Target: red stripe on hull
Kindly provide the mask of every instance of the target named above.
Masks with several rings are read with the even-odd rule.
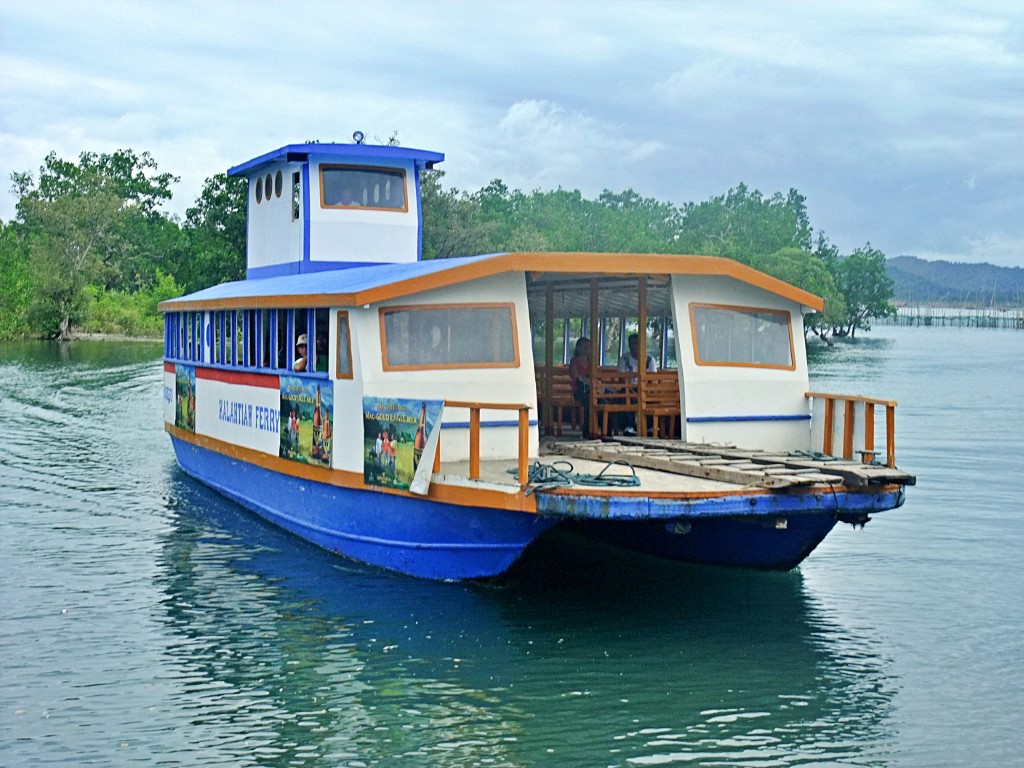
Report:
[[[278,375],[241,372],[212,368],[196,367],[196,378],[222,382],[230,384],[279,389],[280,384]]]

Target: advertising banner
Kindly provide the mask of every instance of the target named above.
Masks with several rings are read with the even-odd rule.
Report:
[[[195,432],[196,396],[196,372],[194,366],[175,364],[175,427]]]
[[[364,447],[364,480],[365,484],[409,490],[422,495],[427,493],[439,436],[443,401],[374,397],[363,397]]]
[[[331,467],[333,436],[333,391],[329,383],[292,376],[280,376],[280,444],[279,453],[281,457],[326,467]]]

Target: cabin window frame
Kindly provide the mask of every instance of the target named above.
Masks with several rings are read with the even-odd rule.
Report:
[[[381,211],[395,213],[407,213],[409,209],[409,201],[408,178],[405,168],[381,166],[341,163],[323,163],[318,167],[320,207],[328,210],[335,209],[348,210]],[[325,192],[324,171],[340,170],[368,171],[401,176],[403,199],[403,207],[372,205],[368,199],[367,204],[348,205],[337,203],[326,203]]]
[[[520,368],[520,356],[516,305],[512,302],[480,302],[471,303],[397,305],[378,308],[378,314],[382,361],[383,371],[442,370]],[[508,311],[512,361],[489,361],[433,363],[411,363],[401,364],[390,362],[388,351],[389,347],[387,315],[400,312],[431,311],[442,310],[451,311],[485,309]],[[410,322],[409,327],[423,327],[416,323]]]
[[[731,367],[793,371],[797,367],[792,324],[792,314],[788,310],[764,307],[697,302],[691,302],[688,306],[690,321],[691,339],[694,362],[697,366],[720,367]],[[784,365],[770,362],[707,359],[702,356],[701,341],[698,336],[697,310],[726,311],[750,315],[766,314],[784,317],[788,344],[789,363]]]
[[[351,326],[349,313],[346,309],[337,312],[336,323],[336,366],[335,371],[337,379],[354,379],[354,372],[351,338]],[[343,363],[347,359],[347,369],[343,368]],[[344,357],[341,351],[345,350]]]

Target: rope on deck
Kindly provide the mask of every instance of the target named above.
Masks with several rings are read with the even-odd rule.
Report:
[[[789,457],[805,459],[822,462],[830,462],[843,461],[843,459],[829,454],[812,451],[795,450],[788,453]]]
[[[526,492],[527,496],[535,492],[576,485],[591,487],[635,487],[641,485],[635,469],[629,462],[620,459],[608,462],[602,470],[595,475],[574,472],[574,467],[570,462],[562,460],[546,464],[538,461],[529,466],[527,483],[531,486]],[[607,471],[616,465],[626,467],[631,474],[614,474]],[[518,469],[511,468],[506,471],[518,479]]]

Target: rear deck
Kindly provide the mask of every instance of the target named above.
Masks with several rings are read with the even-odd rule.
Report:
[[[556,473],[595,476],[602,474],[616,478],[635,476],[639,482],[635,487],[616,486],[616,493],[627,495],[718,494],[757,489],[762,490],[809,489],[819,486],[852,489],[916,484],[914,476],[895,468],[818,454],[768,452],[667,439],[622,437],[614,440],[545,440],[542,444],[542,456],[530,458],[532,485],[543,485]],[[506,460],[479,461],[479,478],[471,479],[470,462],[442,462],[434,482],[452,485],[481,485],[515,494],[520,488],[514,464]]]

